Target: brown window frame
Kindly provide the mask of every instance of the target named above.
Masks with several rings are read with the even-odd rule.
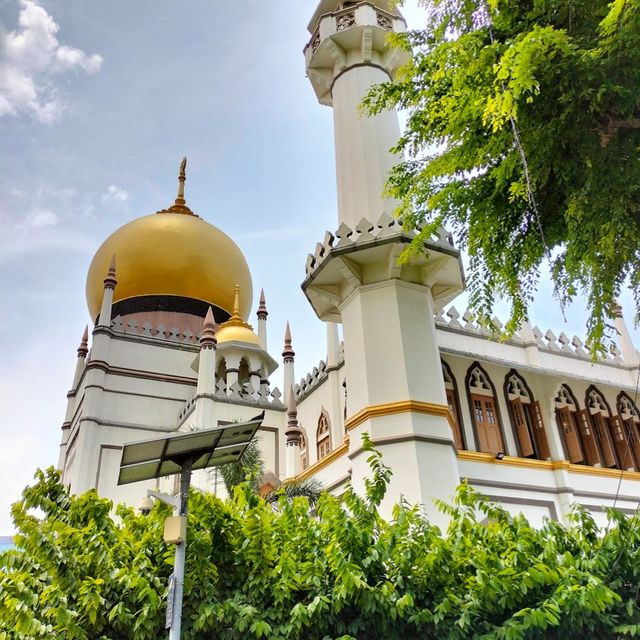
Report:
[[[541,409],[525,379],[520,375],[516,369],[511,369],[504,378],[504,394],[518,450],[519,456],[534,459],[547,460],[551,458],[549,445]],[[509,394],[510,380],[515,377],[519,381],[526,394],[527,403],[518,397],[512,399]]]
[[[318,426],[316,432],[316,448],[318,461],[327,456],[332,451],[331,442],[331,428],[328,416],[324,410],[323,410],[318,420]]]
[[[441,359],[442,370],[446,372],[451,381],[452,388],[448,388],[445,381],[445,390],[447,403],[454,422],[452,429],[454,443],[457,450],[466,450],[466,444],[460,407],[458,388],[455,377],[448,363]]]

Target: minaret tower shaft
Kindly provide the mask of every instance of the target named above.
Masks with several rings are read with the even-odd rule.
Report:
[[[405,21],[400,15],[387,11],[389,2],[339,2],[334,0],[321,2],[309,26],[312,36],[304,51],[308,76],[321,104],[333,107],[338,206],[341,221],[354,229],[364,212],[378,216],[384,211],[391,215],[397,203],[391,200],[380,200],[389,171],[400,159],[388,152],[399,140],[400,132],[396,112],[388,111],[371,118],[362,114],[359,109],[362,98],[373,85],[391,80],[405,58],[399,51],[386,46],[386,39],[390,31],[404,31]]]
[[[463,279],[459,254],[445,234],[425,242],[425,254],[402,264],[397,260],[411,238],[391,216],[397,204],[382,197],[389,171],[400,159],[390,152],[400,135],[396,112],[388,111],[370,119],[359,111],[360,102],[372,85],[392,79],[406,55],[387,46],[387,35],[407,28],[403,18],[384,0],[361,2],[321,0],[308,28],[312,36],[304,51],[308,76],[321,104],[333,106],[335,134],[339,227],[335,238],[329,233],[307,261],[306,278],[302,287],[320,320],[343,323],[346,382],[349,390],[345,426],[349,436],[349,455],[354,486],[362,488],[369,471],[361,446],[361,436],[366,430],[394,472],[386,504],[387,509],[400,498],[400,486],[409,501],[424,504],[435,521],[443,521],[433,507],[433,497],[450,498],[460,480],[435,331],[434,312],[462,291]]]

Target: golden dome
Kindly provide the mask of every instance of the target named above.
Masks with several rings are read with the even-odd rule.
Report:
[[[239,283],[247,294],[243,299],[244,303],[238,310],[243,319],[249,316],[252,296],[252,280],[246,260],[237,245],[219,229],[196,216],[185,206],[183,189],[185,160],[182,162],[180,180],[180,187],[176,204],[167,210],[133,220],[120,228],[105,240],[92,260],[87,277],[86,293],[89,312],[94,319],[98,316],[101,306],[105,279],[112,256],[116,255],[117,283],[114,294],[114,303],[141,296],[175,296],[201,301],[222,309],[230,314],[234,308],[234,284]]]
[[[252,326],[245,321],[239,314],[240,304],[240,298],[239,293],[240,289],[240,285],[236,283],[235,290],[233,312],[229,320],[219,325],[215,335],[218,344],[234,341],[249,343],[261,347],[261,342],[259,337],[253,330]]]
[[[216,337],[218,345],[228,342],[235,341],[253,344],[257,346],[261,346],[260,339],[251,328],[240,326],[226,326],[228,327],[220,328],[216,333]]]

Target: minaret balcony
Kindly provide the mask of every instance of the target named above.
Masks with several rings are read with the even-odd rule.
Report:
[[[405,262],[399,260],[400,255],[415,238],[415,234],[405,232],[397,220],[384,213],[376,223],[364,219],[353,229],[342,224],[335,234],[327,232],[323,243],[317,243],[315,254],[309,254],[306,265],[306,277],[302,285],[302,289],[320,319],[324,321],[341,322],[341,304],[358,288],[377,285],[392,279],[399,279],[430,289],[435,311],[439,310],[458,295],[465,287],[464,275],[459,251],[453,244],[451,235],[443,229],[424,242],[424,253],[413,256]]]
[[[392,79],[397,69],[408,60],[406,53],[389,47],[387,37],[389,33],[406,31],[406,23],[400,15],[392,13],[365,1],[329,14],[320,15],[316,28],[304,50],[307,73],[320,102],[328,106],[332,104],[331,91],[333,83],[337,76],[352,66],[368,64],[381,67]]]

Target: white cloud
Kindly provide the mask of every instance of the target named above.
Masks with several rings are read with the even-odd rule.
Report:
[[[115,185],[109,185],[106,189],[102,196],[102,202],[109,204],[116,204],[122,206],[128,202],[129,198],[129,193],[124,189]]]
[[[98,72],[104,59],[98,54],[89,55],[79,49],[60,44],[56,36],[59,26],[43,7],[39,6],[35,0],[20,0],[19,29],[7,32],[0,31],[0,117],[10,115],[29,115],[44,123],[50,123],[60,117],[66,106],[54,82],[57,75],[75,69],[90,73]]]
[[[35,208],[32,212],[25,217],[17,226],[21,229],[35,229],[43,227],[50,227],[58,225],[60,221],[59,216],[49,209]]]

